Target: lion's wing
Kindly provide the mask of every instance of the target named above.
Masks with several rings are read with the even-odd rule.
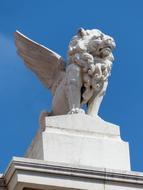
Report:
[[[65,65],[64,61],[61,56],[49,49],[31,40],[19,32],[17,30],[15,33],[15,42],[17,49],[18,54],[20,55],[27,67],[31,69],[38,77],[43,83],[45,86],[51,89],[56,83],[63,78],[65,71]]]

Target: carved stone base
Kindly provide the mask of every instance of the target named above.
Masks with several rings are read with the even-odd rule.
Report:
[[[126,170],[130,171],[130,163],[129,150],[128,143],[121,140],[119,127],[110,123],[106,122],[98,117],[93,118],[93,117],[83,114],[75,114],[71,115],[55,116],[50,117],[46,117],[42,127],[36,136],[28,150],[26,157],[32,158],[65,164],[69,164],[75,166],[81,166],[98,167],[114,169]]]

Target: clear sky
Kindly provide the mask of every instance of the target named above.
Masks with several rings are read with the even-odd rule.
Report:
[[[129,142],[130,146],[130,150],[132,170],[143,171],[143,73],[143,63],[142,59],[143,51],[143,1],[141,0],[88,0],[34,0],[27,1],[15,0],[0,0],[0,173],[4,172],[12,156],[23,156],[31,141],[39,127],[38,118],[41,110],[46,109],[51,110],[51,96],[49,91],[43,87],[41,83],[24,65],[21,59],[17,56],[13,36],[16,28],[32,39],[50,48],[60,54],[66,59],[67,47],[71,38],[76,32],[79,27],[83,27],[87,29],[97,28],[114,37],[117,47],[114,52],[115,60],[112,72],[112,76],[110,77],[108,89],[100,110],[100,116],[105,120],[120,125],[122,139]]]

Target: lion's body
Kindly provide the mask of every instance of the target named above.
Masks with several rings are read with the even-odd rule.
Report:
[[[80,108],[82,104],[88,104],[88,114],[92,115],[96,115],[98,112],[103,96],[105,93],[108,83],[108,77],[110,74],[112,65],[113,57],[112,52],[107,52],[103,52],[103,49],[107,47],[108,48],[114,46],[114,42],[112,38],[104,34],[98,30],[82,30],[78,35],[74,36],[69,45],[69,50],[68,54],[69,56],[68,63],[65,76],[56,91],[53,100],[53,115],[65,114],[68,112],[78,112],[82,111]],[[102,48],[102,52],[100,55],[99,49]],[[105,57],[104,54],[105,53]]]
[[[81,108],[82,104],[88,104],[88,109],[87,113],[91,115],[97,115],[102,99],[107,87],[108,83],[108,78],[110,74],[113,60],[112,50],[115,46],[115,42],[111,37],[106,35],[100,31],[95,29],[93,30],[86,30],[82,29],[78,31],[77,35],[74,36],[69,45],[68,56],[68,60],[66,68],[62,59],[59,55],[45,47],[32,41],[21,34],[16,32],[16,43],[18,50],[18,52],[25,62],[28,67],[33,70],[46,86],[52,90],[53,96],[52,111],[51,115],[60,115],[70,113],[76,113],[83,112]]]

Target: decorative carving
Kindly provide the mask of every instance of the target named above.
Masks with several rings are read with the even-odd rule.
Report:
[[[18,53],[22,58],[27,66],[32,70],[45,85],[47,87],[52,90],[53,98],[52,107],[52,111],[49,115],[60,115],[70,113],[84,113],[84,110],[80,108],[82,104],[87,104],[88,109],[87,114],[92,115],[97,115],[101,103],[108,84],[108,77],[110,76],[112,65],[114,58],[111,51],[115,48],[115,44],[114,40],[110,36],[106,35],[99,30],[95,29],[91,30],[84,30],[82,27],[73,38],[69,44],[67,65],[63,59],[63,58],[56,53],[45,47],[29,39],[17,31],[15,34],[15,40],[18,52]]]

